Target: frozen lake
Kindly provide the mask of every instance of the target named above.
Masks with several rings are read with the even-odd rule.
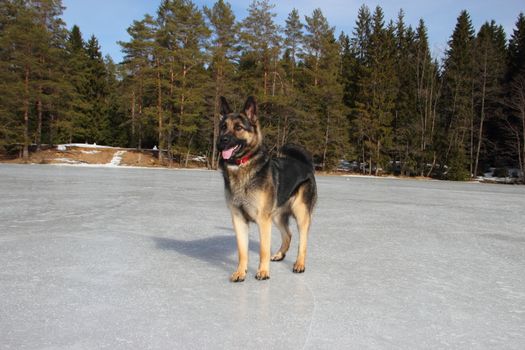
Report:
[[[236,245],[229,214],[225,206],[220,172],[106,168],[92,168],[0,164],[0,349],[444,349],[524,349],[525,339],[525,187],[481,184],[346,177],[318,177],[319,198],[311,231],[305,274],[291,273],[297,247],[297,234],[292,237],[292,248],[284,262],[272,262],[269,281],[254,280],[258,259],[258,236],[253,225],[251,231],[249,272],[245,282],[234,284],[227,280],[236,267]],[[279,233],[274,229],[272,250],[279,248]]]

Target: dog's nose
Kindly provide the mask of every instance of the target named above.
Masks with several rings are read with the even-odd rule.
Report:
[[[223,135],[220,139],[221,144],[222,143],[226,143],[230,141],[230,136],[226,135],[224,137]]]

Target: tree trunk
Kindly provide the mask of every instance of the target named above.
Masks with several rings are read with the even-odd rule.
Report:
[[[36,139],[37,151],[41,151],[42,125],[42,113],[43,115],[42,108],[42,102],[40,97],[38,97],[36,106],[37,108],[37,126]]]
[[[328,111],[327,114],[326,126],[325,135],[324,145],[323,156],[323,170],[326,170],[326,157],[328,144],[329,138],[329,133],[330,117]]]
[[[476,153],[474,170],[473,177],[476,177],[477,175],[479,161],[479,157],[482,140],[483,127],[485,116],[485,106],[487,71],[487,53],[485,49],[483,78],[482,93],[481,109],[480,118],[480,123],[478,133],[478,139]]]
[[[139,91],[138,106],[138,122],[137,120],[138,126],[138,149],[141,150],[142,148],[142,122],[143,102],[143,85],[142,74],[140,77]]]
[[[37,110],[37,125],[36,140],[37,151],[41,150],[42,139],[43,107],[42,98],[43,90],[42,86],[38,86],[38,94],[36,106]],[[41,65],[44,66],[45,62],[45,58],[41,55],[39,60]],[[45,24],[42,29],[45,30]],[[43,78],[41,74],[40,79],[42,79]],[[45,21],[45,17],[43,20]]]
[[[266,101],[267,92],[268,84],[268,72],[269,70],[268,65],[269,67],[267,55],[268,54],[264,53],[265,57],[264,58],[264,74],[263,78],[264,96],[264,100]]]
[[[443,82],[443,80],[441,80],[439,85],[438,85],[435,93],[435,97],[434,99],[431,94],[431,98],[431,102],[433,98],[432,117],[432,122],[431,127],[430,140],[432,144],[434,143],[435,125],[436,124],[437,108],[439,100],[439,95],[440,95]],[[433,79],[438,80],[437,73],[433,75]]]
[[[521,117],[521,136],[523,139],[523,145],[521,145],[521,163],[520,161],[521,169],[521,174],[523,181],[524,184],[525,182],[525,131],[525,100],[524,98],[522,102]]]
[[[212,157],[211,168],[216,169],[217,148],[218,132],[218,126],[220,118],[220,89],[219,85],[220,77],[220,69],[219,67],[216,78],[215,95],[214,101],[213,124],[213,128],[212,151]]]
[[[471,110],[470,117],[471,121],[470,126],[470,166],[469,164],[470,177],[471,177],[475,176],[474,169],[474,123],[475,109],[474,104],[475,106],[474,95],[474,79],[472,79],[471,94]]]
[[[30,103],[29,98],[30,100],[29,91],[29,79],[30,71],[29,67],[26,67],[25,71],[24,88],[25,92],[24,109],[24,117],[23,140],[23,151],[22,156],[24,160],[28,160],[29,154],[29,107]]]
[[[160,61],[161,60],[157,59],[157,106],[158,128],[158,144],[159,142],[158,151],[158,157],[159,161],[162,161],[162,150],[164,146],[163,141],[163,124],[162,101],[162,91],[161,80],[160,65]]]
[[[281,115],[279,114],[277,118],[277,132],[276,143],[276,147],[279,151],[280,147],[281,143],[280,144],[281,132]]]
[[[519,133],[517,132],[515,133],[516,139],[516,143],[518,151],[518,162],[520,169],[522,173],[522,181],[523,179],[525,184],[525,179],[524,166],[523,162],[524,160],[522,157],[522,147]],[[525,157],[525,144],[523,150]]]
[[[49,138],[50,146],[53,147],[54,145],[54,131],[55,117],[54,113],[51,113],[50,116],[50,123],[49,134]]]
[[[433,155],[433,160],[432,165],[430,169],[427,174],[427,177],[430,177],[435,166],[437,158],[436,156],[436,152],[434,150]]]
[[[378,176],[379,172],[379,166],[380,150],[381,144],[379,140],[378,139],[377,144],[376,162],[375,176]]]
[[[136,100],[135,91],[133,88],[131,99],[131,128],[132,140],[136,139],[135,138],[135,110]]]
[[[446,130],[448,134],[448,143],[447,150],[445,156],[445,158],[448,162],[448,158],[450,153],[453,148],[455,148],[455,143],[454,138],[456,138],[456,133],[453,128],[454,122],[454,118],[458,118],[456,115],[456,105],[458,92],[457,91],[457,85],[454,90],[451,118],[448,126],[448,130]]]
[[[275,95],[276,84],[277,68],[277,58],[274,58],[274,69],[273,73],[272,90],[272,97],[276,96]]]
[[[282,145],[286,144],[287,140],[288,126],[289,123],[288,119],[288,113],[286,112],[284,116],[283,128],[281,140],[281,145]]]
[[[169,94],[169,106],[170,112],[168,115],[168,124],[169,128],[167,132],[169,135],[168,141],[164,140],[167,144],[167,149],[168,156],[170,160],[170,168],[172,161],[172,152],[171,147],[173,144],[173,132],[172,128],[175,124],[175,118],[176,110],[174,101],[175,101],[174,93],[175,83],[175,78],[174,65],[173,60],[170,64],[169,77],[170,75]],[[177,139],[180,139],[180,130],[178,136],[177,134]]]
[[[316,51],[315,60],[314,77],[314,86],[316,87],[318,84],[318,73],[319,61],[319,57],[320,55],[318,51]]]
[[[193,135],[192,135],[189,140],[186,154],[185,161],[185,166],[187,169],[190,154],[191,144],[193,139]]]
[[[294,91],[294,87],[295,69],[295,64],[296,66],[295,59],[295,46],[292,50],[291,56],[292,60],[291,77],[291,90]]]
[[[182,85],[182,89],[180,102],[179,117],[178,143],[181,147],[182,145],[182,131],[184,119],[185,101],[186,96],[185,95],[185,87],[187,71],[186,65],[185,64],[183,68]],[[180,159],[180,164],[182,164],[182,156]]]

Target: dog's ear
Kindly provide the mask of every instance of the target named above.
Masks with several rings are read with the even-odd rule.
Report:
[[[227,115],[231,113],[232,113],[232,111],[225,97],[221,96],[220,99],[220,110],[221,120]]]
[[[244,112],[249,119],[254,125],[257,121],[257,110],[255,98],[253,96],[249,96],[245,103],[244,110]]]

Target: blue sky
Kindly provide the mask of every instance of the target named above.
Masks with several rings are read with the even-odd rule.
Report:
[[[331,25],[336,27],[336,33],[343,31],[351,35],[355,24],[358,8],[364,3],[372,10],[378,5],[383,8],[386,20],[395,19],[400,8],[404,10],[406,23],[416,27],[420,18],[424,19],[428,29],[431,48],[434,57],[442,57],[460,11],[464,9],[468,10],[476,31],[486,21],[493,19],[503,26],[508,36],[512,33],[519,13],[525,11],[525,1],[521,0],[419,0],[356,1],[350,0],[325,0],[321,1],[307,0],[296,1],[288,0],[273,1],[278,23],[283,24],[288,14],[294,7],[298,9],[304,21],[304,15],[310,15],[315,8],[320,7]],[[140,20],[145,13],[154,14],[161,0],[62,0],[66,9],[63,16],[68,28],[77,23],[85,39],[93,34],[98,38],[104,55],[109,54],[116,62],[120,62],[122,55],[117,40],[128,41],[128,36],[126,30],[134,20]],[[231,0],[232,7],[238,19],[245,18],[250,1]],[[211,7],[216,0],[193,0],[200,7],[206,5]]]

